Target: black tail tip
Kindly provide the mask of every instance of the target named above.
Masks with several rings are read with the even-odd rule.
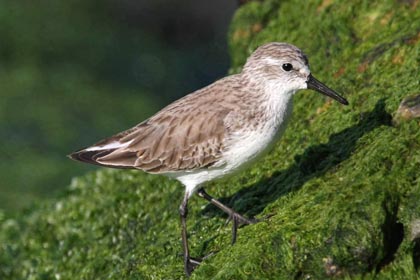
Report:
[[[73,160],[78,161],[90,163],[94,163],[93,156],[94,158],[95,153],[90,152],[83,150],[79,150],[81,151],[74,152],[70,154],[67,155],[67,157]]]
[[[75,160],[77,159],[76,154],[77,153],[72,153],[65,156],[70,159]]]
[[[83,149],[76,152],[67,155],[67,157],[73,160],[91,164],[102,166],[107,166],[106,164],[98,163],[97,159],[103,156],[105,156],[115,150],[110,149],[108,150],[95,150]]]

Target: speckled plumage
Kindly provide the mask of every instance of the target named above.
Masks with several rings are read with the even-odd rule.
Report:
[[[199,179],[196,185],[234,171],[241,165],[235,162],[230,169],[226,156],[233,153],[229,149],[235,149],[235,141],[246,139],[258,134],[264,135],[265,130],[275,128],[281,121],[285,121],[291,110],[276,107],[284,107],[286,103],[291,105],[291,97],[293,90],[286,94],[281,93],[282,86],[275,82],[281,72],[281,61],[300,60],[304,62],[302,66],[307,68],[307,59],[300,50],[293,46],[279,43],[272,43],[263,46],[256,50],[248,60],[241,73],[227,77],[182,98],[169,105],[147,120],[133,128],[99,142],[90,147],[73,154],[72,158],[105,166],[120,168],[132,168],[139,169],[152,173],[161,173],[177,178],[179,172],[181,180],[187,176],[198,177],[193,174],[202,170],[208,173],[214,173]],[[193,193],[195,186],[191,180],[183,180],[188,182],[189,193]],[[248,158],[253,158],[265,149],[258,149]],[[282,98],[273,99],[271,95],[277,94]],[[226,168],[221,172],[211,172],[220,168]],[[271,128],[267,122],[271,122]]]
[[[200,188],[198,194],[231,215],[236,222],[251,223],[251,221],[241,216],[212,198],[202,188],[202,184],[234,172],[253,162],[266,152],[279,138],[285,129],[292,110],[293,93],[301,89],[311,88],[336,99],[343,104],[347,104],[346,100],[318,81],[310,73],[307,57],[297,47],[284,43],[269,43],[258,48],[248,59],[241,73],[224,78],[202,89],[196,91],[174,102],[135,127],[106,139],[70,155],[73,159],[109,167],[139,169],[151,173],[163,174],[178,180],[186,186],[186,192],[181,208],[181,219],[183,223],[184,260],[187,274],[191,272],[198,263],[189,257],[185,225],[187,202],[190,196]],[[234,241],[236,237],[236,227],[234,222]]]

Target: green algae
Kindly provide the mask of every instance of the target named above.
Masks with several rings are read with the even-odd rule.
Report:
[[[251,51],[261,44],[272,41],[286,41],[300,47],[308,54],[314,75],[349,99],[350,105],[346,107],[328,100],[313,91],[296,94],[294,115],[284,136],[269,155],[250,169],[230,179],[208,184],[207,191],[243,214],[268,218],[257,224],[240,228],[236,245],[230,246],[230,226],[224,226],[225,216],[201,199],[191,199],[188,225],[192,255],[200,257],[215,251],[192,275],[192,279],[322,279],[329,277],[351,279],[417,279],[420,272],[420,240],[411,236],[413,221],[420,219],[420,121],[416,118],[393,127],[391,119],[403,97],[417,93],[420,83],[418,73],[420,61],[420,13],[418,1],[354,1],[350,4],[337,1],[264,1],[250,3],[241,7],[233,20],[229,37],[232,59],[231,73],[238,71]],[[100,170],[74,179],[67,192],[55,201],[36,206],[15,219],[0,215],[0,279],[184,279],[181,252],[180,229],[177,211],[184,190],[180,184],[162,177],[131,171]]]

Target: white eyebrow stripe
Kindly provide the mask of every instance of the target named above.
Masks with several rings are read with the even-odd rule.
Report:
[[[277,59],[272,58],[268,57],[267,57],[262,60],[268,64],[274,65],[278,65],[282,64],[281,61],[280,61]]]

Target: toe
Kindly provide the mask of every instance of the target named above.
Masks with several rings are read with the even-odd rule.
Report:
[[[190,276],[193,271],[194,271],[197,266],[201,264],[201,259],[194,258],[190,257],[185,262],[185,271],[188,277],[189,276]]]

